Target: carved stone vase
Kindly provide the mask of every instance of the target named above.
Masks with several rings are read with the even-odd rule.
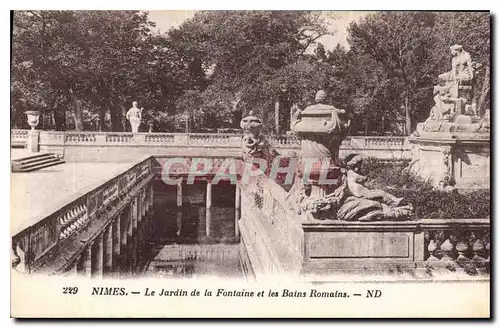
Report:
[[[30,126],[32,131],[36,129],[35,128],[39,123],[40,112],[38,111],[26,111],[25,113],[27,116],[27,121]]]
[[[299,166],[299,177],[303,183],[311,185],[311,197],[316,198],[321,198],[331,192],[341,184],[341,179],[342,175],[339,164],[338,153],[339,147],[342,141],[347,135],[348,123],[341,121],[337,115],[338,109],[332,106],[319,104],[310,106],[296,115],[295,119],[292,123],[292,130],[301,141],[301,149],[300,156],[301,162]],[[337,179],[337,183],[330,182]]]

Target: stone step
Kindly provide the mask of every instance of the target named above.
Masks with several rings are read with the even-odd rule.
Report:
[[[42,156],[30,158],[23,158],[21,162],[20,160],[21,167],[22,165],[23,167],[34,163],[40,162],[51,159],[58,159],[58,157],[53,154],[47,154],[44,156]],[[15,160],[18,162],[19,162],[19,160]]]
[[[64,163],[64,160],[61,159],[56,155],[52,153],[46,153],[44,154],[34,155],[12,161],[12,172],[29,172],[43,168],[60,164]]]
[[[38,162],[28,165],[22,167],[22,171],[24,172],[31,171],[45,167],[56,165],[64,163],[65,162],[59,159],[49,159],[42,161]]]
[[[50,156],[54,156],[54,154],[52,153],[40,153],[42,154],[33,155],[20,158],[13,160],[14,161],[18,162],[28,160],[44,157]]]

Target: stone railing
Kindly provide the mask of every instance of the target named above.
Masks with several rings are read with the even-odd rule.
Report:
[[[460,220],[422,220],[422,228],[424,232],[424,260],[426,273],[429,275],[437,275],[443,272],[451,272],[476,276],[489,276],[490,270],[490,223],[489,219],[478,220],[476,219]]]
[[[51,135],[63,135],[65,142],[74,144],[85,143],[94,143],[98,144],[115,143],[164,143],[169,144],[176,143],[185,145],[207,144],[231,144],[239,147],[242,134],[226,133],[137,133],[123,132],[63,131],[39,131],[43,134],[47,134],[49,140]],[[349,136],[341,143],[341,148],[346,148],[399,149],[404,149],[408,148],[405,144],[405,137]],[[271,145],[278,147],[289,147],[291,148],[300,147],[300,141],[294,135],[270,135],[268,138]],[[20,143],[28,139],[28,130],[11,129],[11,140]]]
[[[152,167],[153,158],[149,157],[132,165],[129,169],[67,204],[50,215],[34,220],[35,223],[28,226],[18,226],[12,235],[12,266],[16,271],[29,273],[40,272],[57,273],[76,265],[75,261],[79,259],[75,254],[81,252],[80,246],[84,248],[84,240],[91,242],[100,236],[102,245],[102,235],[105,229],[110,232],[109,226],[121,207],[129,205],[131,200],[140,204],[149,204],[142,207],[138,214],[144,215],[148,206],[152,206],[152,195],[149,186],[153,176]],[[101,248],[101,263],[102,261],[102,246]]]
[[[66,161],[106,162],[121,161],[131,161],[138,157],[149,155],[194,156],[211,156],[215,153],[225,157],[236,157],[241,153],[242,139],[242,134],[222,133],[149,133],[114,132],[38,131],[40,135],[39,140],[39,151],[44,152],[54,152],[63,155]],[[405,142],[405,137],[359,137],[355,136],[346,138],[340,146],[339,154],[341,158],[351,153],[358,153],[364,156],[390,160],[409,160],[411,156],[411,150]],[[300,150],[300,141],[294,135],[271,135],[267,137],[271,145],[283,156],[296,156]],[[13,146],[24,146],[27,142],[27,130],[12,130]],[[128,151],[123,151],[123,147],[127,147]]]
[[[289,147],[293,148],[295,147],[300,148],[300,140],[295,137],[296,136],[290,135],[272,135],[270,136],[269,137],[269,141],[272,146],[277,147]]]
[[[12,131],[11,129],[11,147],[25,147],[28,141],[28,131],[30,130],[13,129]]]
[[[386,276],[403,276],[410,279],[430,279],[441,277],[453,279],[460,278],[489,277],[489,245],[490,219],[464,219],[446,220],[426,219],[411,221],[352,222],[335,220],[321,220],[308,219],[303,222],[305,245],[303,273],[316,275],[341,274],[353,272]]]

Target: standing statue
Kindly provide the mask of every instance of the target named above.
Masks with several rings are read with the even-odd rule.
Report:
[[[138,109],[137,105],[137,101],[133,101],[132,106],[128,111],[125,117],[129,120],[132,130],[133,133],[137,133],[140,125],[141,123],[142,116],[142,112],[143,108]]]
[[[474,71],[470,54],[463,49],[462,45],[454,45],[450,47],[452,56],[453,56],[451,64],[452,68],[451,71],[439,75],[439,79],[447,82],[448,81],[457,82],[460,84],[465,84],[473,79],[474,75]]]

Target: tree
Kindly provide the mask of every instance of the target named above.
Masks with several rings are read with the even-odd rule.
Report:
[[[185,71],[180,60],[165,36],[151,34],[151,28],[155,25],[148,20],[147,13],[136,11],[16,11],[14,15],[12,57],[12,84],[13,104],[18,104],[17,99],[28,99],[31,106],[41,109],[43,114],[50,111],[55,121],[55,128],[60,131],[66,128],[66,114],[68,107],[73,113],[77,129],[92,125],[88,122],[81,125],[81,119],[94,119],[97,113],[100,131],[108,128],[105,122],[109,116],[111,131],[121,131],[123,127],[123,111],[136,99],[145,107],[152,111],[175,111],[175,100],[181,96],[189,81],[184,77]]]
[[[377,12],[366,16],[358,23],[351,23],[348,29],[349,36],[350,52],[359,58],[367,54],[384,71],[379,73],[386,76],[384,81],[377,81],[381,85],[391,86],[392,93],[396,93],[405,110],[406,130],[409,135],[414,126],[413,121],[422,121],[427,117],[432,106],[432,88],[437,82],[438,74],[448,71],[451,59],[449,47],[456,43],[462,44],[478,62],[486,63],[482,71],[478,71],[478,80],[483,81],[490,80],[485,78],[489,64],[489,13],[421,12]],[[393,100],[390,92],[384,91],[389,98],[385,105],[394,106],[392,111],[397,111],[399,107]],[[370,84],[374,79],[366,79],[362,85]],[[489,88],[484,81],[485,94]],[[369,70],[373,71],[373,65],[369,65]]]
[[[368,54],[379,64],[384,68],[389,77],[397,83],[401,83],[401,88],[398,88],[400,98],[405,109],[406,129],[407,133],[412,132],[412,111],[416,111],[422,104],[421,99],[425,99],[427,82],[425,72],[431,57],[431,51],[434,40],[432,30],[435,20],[435,14],[428,12],[381,12],[366,16],[360,23],[351,23],[348,30],[349,34],[349,42],[351,46],[351,51]]]
[[[303,60],[307,58],[306,50],[315,43],[317,39],[328,32],[322,24],[318,13],[294,11],[210,11],[197,13],[193,18],[183,23],[180,27],[169,32],[169,36],[181,56],[188,65],[191,76],[195,81],[193,90],[199,90],[202,98],[203,108],[218,107],[218,117],[231,116],[235,108],[242,111],[254,110],[261,113],[265,122],[273,104],[281,94],[283,84],[286,90],[285,98],[293,98],[294,86],[298,77],[287,76],[293,71],[293,67],[307,65]]]

